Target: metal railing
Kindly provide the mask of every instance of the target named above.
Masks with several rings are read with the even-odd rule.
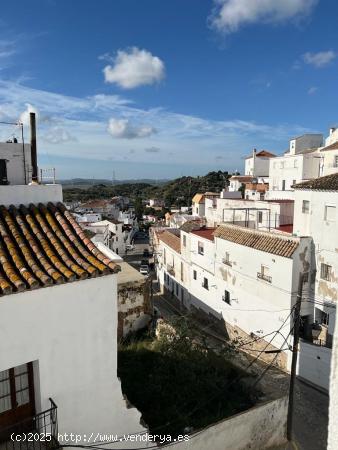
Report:
[[[272,282],[272,277],[270,276],[265,275],[264,273],[258,272],[257,273],[257,278],[260,279],[261,279],[270,283]]]
[[[58,449],[60,446],[58,440],[58,430],[57,407],[53,400],[49,397],[50,403],[50,408],[27,419],[20,421],[15,424],[0,430],[0,450],[51,450]]]

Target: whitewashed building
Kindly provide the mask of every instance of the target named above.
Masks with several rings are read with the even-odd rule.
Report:
[[[270,160],[269,179],[269,190],[266,196],[269,199],[294,199],[294,194],[293,185],[300,182],[316,178],[320,175],[320,162],[321,158],[317,150],[322,146],[323,138],[322,134],[306,134],[290,140],[288,151],[283,155]]]
[[[27,431],[27,423],[35,423],[38,431],[55,433],[57,428],[60,434],[69,433],[78,434],[83,443],[89,433],[107,434],[121,434],[144,429],[140,424],[140,417],[137,410],[128,408],[123,398],[120,383],[117,377],[117,274],[119,267],[102,254],[85,235],[71,214],[60,202],[63,198],[61,185],[10,185],[0,187],[0,266],[0,423],[1,437],[6,439],[14,428],[15,432]],[[54,420],[57,406],[58,424]]]
[[[252,154],[245,158],[245,176],[260,177],[269,177],[270,160],[276,156],[276,155],[266,150],[262,150],[258,152],[254,148]]]
[[[286,234],[271,233],[248,229],[234,225],[225,224],[215,228],[203,228],[195,229],[183,227],[178,235],[177,230],[159,231],[158,236],[158,243],[156,251],[158,255],[157,273],[160,284],[164,292],[176,297],[186,307],[204,311],[208,315],[210,314],[221,322],[230,337],[241,337],[246,339],[252,335],[258,338],[277,330],[283,324],[284,336],[290,331],[290,311],[296,300],[300,272],[306,271],[311,263],[311,255],[310,251],[311,239],[306,237],[299,238]],[[272,345],[278,347],[283,346],[283,337],[279,335],[274,338]],[[286,368],[290,364],[286,352],[279,362]],[[290,337],[284,343],[290,343]],[[250,351],[250,346],[243,350]]]

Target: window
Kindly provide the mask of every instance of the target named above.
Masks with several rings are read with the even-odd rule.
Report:
[[[260,211],[258,213],[258,223],[261,224],[262,224],[263,220],[263,213],[264,212]]]
[[[163,261],[165,265],[166,263],[166,250],[167,249],[163,248]]]
[[[282,180],[282,191],[285,191],[286,183],[286,181],[284,180]]]
[[[336,207],[333,205],[326,205],[325,208],[325,220],[328,221],[335,221],[336,217]]]
[[[193,270],[193,279],[196,280],[197,280],[197,274],[196,270]]]
[[[204,277],[203,281],[203,285],[202,286],[206,289],[208,290],[209,288],[208,283],[208,279]]]
[[[337,155],[335,156],[334,157],[334,161],[333,166],[337,168],[338,166],[338,155]]]
[[[261,265],[261,271],[257,273],[257,278],[261,279],[270,283],[272,282],[272,278],[270,275],[270,271],[269,267],[265,266],[266,265]]]
[[[298,182],[294,179],[292,183],[292,185],[294,185]]]
[[[307,214],[309,214],[310,208],[310,201],[306,200],[303,200],[302,205],[302,213]]]
[[[226,251],[225,256],[223,259],[223,263],[229,266],[232,266],[232,264],[230,260],[230,256],[228,252],[227,253]]]
[[[226,290],[225,289],[224,294],[222,297],[222,300],[228,304],[230,305],[231,303],[230,296],[230,292]]]
[[[204,255],[204,244],[202,242],[198,241],[198,254],[203,255]]]
[[[116,236],[116,242],[118,242],[118,236]]]
[[[183,246],[186,247],[186,235],[183,235]]]
[[[321,279],[328,280],[326,281],[331,281],[332,266],[322,263],[321,266]]]
[[[181,280],[183,283],[184,279],[184,266],[182,261],[181,263]]]
[[[298,161],[296,158],[294,161],[294,168],[297,168],[298,166]]]

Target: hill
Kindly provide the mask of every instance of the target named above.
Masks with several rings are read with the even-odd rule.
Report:
[[[151,179],[152,183],[141,180],[116,184],[106,183],[103,182],[92,185],[64,185],[64,199],[66,202],[75,201],[85,201],[97,198],[108,198],[119,195],[128,197],[133,201],[146,200],[150,198],[156,198],[163,199],[168,207],[173,205],[182,206],[190,206],[192,197],[198,192],[205,192],[207,191],[218,192],[223,189],[231,175],[227,172],[219,171],[213,171],[204,176],[190,177],[192,176],[184,176],[171,181],[164,182],[157,184]]]

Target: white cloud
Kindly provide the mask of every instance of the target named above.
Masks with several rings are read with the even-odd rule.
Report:
[[[306,64],[309,64],[319,68],[323,67],[327,65],[336,58],[337,55],[335,51],[329,50],[327,51],[323,51],[315,53],[308,52],[303,55],[303,59]]]
[[[30,113],[33,112],[36,114],[36,115],[38,119],[38,114],[39,116],[37,109],[30,104],[28,103],[26,103],[26,109],[20,114],[19,121],[20,122],[24,125],[26,126],[29,125],[30,121]]]
[[[226,33],[236,32],[240,27],[247,24],[260,23],[279,23],[287,21],[291,19],[299,19],[309,14],[319,0],[214,0],[215,7],[211,16],[211,25],[219,31]]]
[[[110,118],[108,125],[108,131],[113,137],[117,138],[128,139],[143,138],[148,137],[157,132],[154,127],[144,125],[142,126],[135,126],[127,119],[120,119]]]
[[[47,132],[43,135],[43,139],[47,142],[53,144],[59,144],[69,142],[75,142],[76,138],[70,134],[70,132],[63,128],[59,126],[54,126],[50,128],[49,128]]]
[[[129,89],[144,85],[149,85],[160,82],[165,77],[165,67],[163,61],[156,56],[153,56],[149,51],[136,48],[138,47],[134,47],[125,51],[121,50],[118,51],[116,56],[113,60],[113,65],[107,65],[103,70],[106,82],[111,83],[115,83],[125,89]]]

